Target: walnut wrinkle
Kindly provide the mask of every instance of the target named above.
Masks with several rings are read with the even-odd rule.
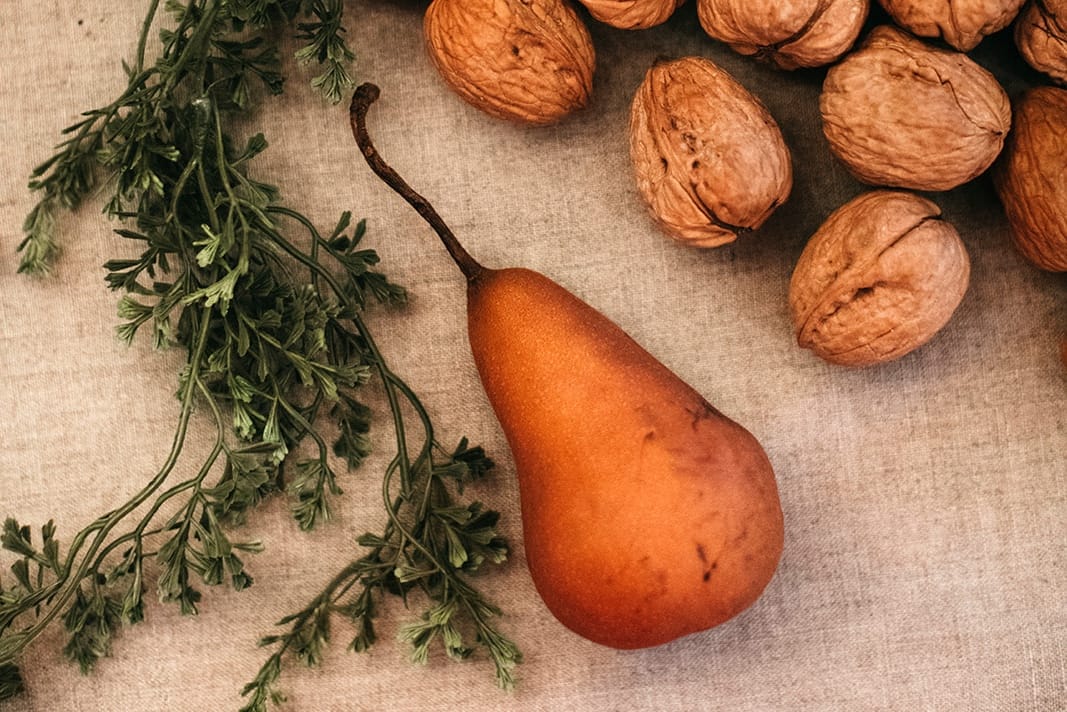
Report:
[[[596,20],[620,29],[645,29],[664,23],[685,0],[579,0]]]
[[[1015,25],[1014,32],[1015,41],[1021,55],[1035,69],[1046,74],[1056,83],[1067,86],[1067,0],[1032,0],[1021,13]]]
[[[1007,27],[1018,14],[1026,0],[879,0],[881,5],[897,24],[921,37],[940,38],[949,45],[961,51],[969,51],[978,45],[984,37]]]
[[[869,12],[869,0],[698,0],[698,18],[708,36],[727,44],[736,52],[766,60],[783,69],[821,66],[834,62],[853,46]]]
[[[704,58],[690,57],[657,63],[649,69],[633,100],[630,121],[630,149],[637,185],[654,218],[668,235],[693,246],[710,247],[734,241],[739,233],[759,228],[777,207],[786,201],[792,186],[791,157],[778,126],[762,102],[717,65]]]
[[[424,18],[424,37],[430,59],[446,82],[466,101],[489,114],[503,119],[534,125],[550,124],[587,105],[592,89],[595,55],[590,33],[574,10],[563,0],[434,0],[427,9]]]
[[[994,184],[1006,212],[1014,242],[1022,254],[1041,269],[1060,272],[1067,271],[1067,89],[1047,87],[1034,87],[1016,100],[1014,126],[1004,151],[993,172]]]
[[[899,358],[927,342],[947,323],[964,296],[969,282],[969,257],[955,228],[940,218],[940,210],[934,203],[911,192],[880,190],[864,193],[833,212],[808,242],[791,277],[788,300],[798,344],[831,363],[849,366],[866,366]]]
[[[859,180],[872,185],[935,191],[950,190],[978,176],[990,166],[1000,152],[1012,121],[1009,98],[994,76],[961,52],[935,48],[891,26],[878,26],[873,30],[861,46],[828,71],[819,98],[824,132],[833,152]]]

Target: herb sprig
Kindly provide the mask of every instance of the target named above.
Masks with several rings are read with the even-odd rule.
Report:
[[[63,130],[65,138],[53,155],[34,169],[29,186],[41,196],[25,220],[20,272],[43,273],[49,270],[60,248],[56,240],[56,213],[60,208],[75,209],[102,181],[114,183],[106,210],[113,217],[128,217],[131,212],[148,214],[167,189],[162,172],[183,160],[176,138],[176,113],[197,98],[209,96],[223,110],[240,111],[248,109],[251,95],[257,85],[274,95],[283,92],[284,78],[280,72],[281,60],[271,28],[280,22],[290,24],[307,15],[310,21],[297,23],[298,37],[306,43],[296,52],[303,61],[317,60],[324,71],[314,81],[334,103],[352,82],[345,67],[354,56],[344,40],[342,0],[166,0],[165,6],[175,26],[160,31],[161,50],[155,63],[146,65],[146,53],[152,27],[160,10],[160,0],[151,0],[139,35],[135,61],[123,64],[127,77],[127,88],[110,104],[84,112],[82,119]],[[201,144],[208,124],[201,108],[200,122],[191,128],[192,142]]]
[[[24,686],[17,662],[25,649],[52,623],[62,623],[69,638],[63,653],[87,672],[110,650],[117,629],[144,619],[147,568],[154,565],[157,597],[196,614],[204,586],[248,587],[253,581],[243,558],[261,549],[258,541],[233,538],[233,531],[265,497],[286,491],[297,526],[307,530],[328,519],[341,488],[336,463],[357,468],[371,450],[371,408],[362,400],[361,387],[374,377],[382,383],[391,415],[397,453],[385,471],[381,493],[387,521],[381,532],[358,539],[366,553],[343,569],[306,608],[281,621],[288,631],[263,640],[276,648],[246,693],[252,711],[284,699],[277,683],[287,654],[315,665],[329,640],[330,617],[340,615],[355,623],[354,651],[367,650],[376,640],[373,623],[385,595],[423,595],[428,607],[420,620],[403,630],[417,660],[425,660],[435,640],[453,657],[464,658],[473,650],[463,641],[466,630],[490,654],[501,686],[511,686],[519,651],[494,625],[499,612],[469,580],[484,562],[504,561],[508,547],[496,530],[498,514],[477,503],[460,503],[464,485],[482,477],[492,464],[479,447],[442,448],[419,397],[387,365],[364,318],[368,307],[403,305],[407,293],[377,270],[378,253],[363,246],[366,224],[344,213],[330,234],[321,233],[305,215],[282,203],[278,189],[251,176],[250,164],[268,145],[260,133],[238,144],[226,129],[234,117],[249,110],[255,92],[279,93],[284,84],[273,26],[296,23],[299,60],[318,62],[323,72],[311,82],[334,102],[351,83],[340,0],[167,0],[172,27],[162,30],[160,56],[148,66],[145,51],[161,2],[150,1],[132,64],[125,64],[128,86],[111,104],[84,113],[49,159],[34,171],[30,186],[40,197],[25,220],[20,272],[46,274],[60,251],[56,238],[59,211],[76,208],[103,185],[108,187],[107,213],[124,224],[115,232],[140,250],[138,257],[107,261],[105,279],[120,297],[118,337],[128,342],[147,330],[156,347],[181,347],[187,358],[178,379],[179,414],[170,452],[159,469],[129,501],[102,515],[63,544],[52,521],[38,531],[9,518],[0,533],[0,547],[16,555],[9,582],[0,581],[0,700],[17,694]],[[215,440],[203,460],[184,454],[194,413],[206,413],[215,426]],[[414,411],[417,430],[404,418]]]

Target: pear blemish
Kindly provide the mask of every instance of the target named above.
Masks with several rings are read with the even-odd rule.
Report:
[[[364,84],[355,91],[350,111],[353,133],[367,164],[430,224],[467,280],[468,338],[479,376],[511,449],[519,484],[525,552],[533,583],[549,610],[563,624],[588,640],[619,649],[647,648],[724,623],[756,602],[774,575],[783,548],[783,520],[773,468],[760,444],[745,428],[726,417],[604,315],[540,273],[521,268],[489,269],[469,255],[434,209],[382,160],[367,134],[366,113],[379,94],[376,86]]]

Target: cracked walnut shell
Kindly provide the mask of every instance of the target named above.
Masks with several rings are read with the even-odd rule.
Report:
[[[874,185],[930,191],[950,190],[980,175],[995,161],[1012,122],[1009,98],[994,76],[961,52],[935,48],[889,25],[873,29],[862,45],[827,72],[819,101],[825,135],[833,152],[860,181]]]
[[[799,345],[831,363],[850,366],[866,366],[899,358],[927,342],[947,323],[964,296],[969,282],[970,263],[967,252],[955,228],[940,218],[940,210],[933,202],[910,192],[879,190],[860,195],[834,211],[810,239],[797,263],[789,286],[789,306]]]
[[[854,44],[868,15],[870,0],[790,0],[779,2],[772,0],[698,0],[698,15],[701,26],[709,36],[727,44],[736,52],[766,60],[783,69],[823,66],[837,60]]]
[[[1067,85],[1067,0],[1032,0],[1020,14],[1014,28],[1014,39],[1021,55],[1033,68],[1047,75],[1058,84]]]
[[[646,29],[664,23],[685,0],[579,0],[596,20],[620,29]]]
[[[762,102],[722,69],[705,58],[690,57],[658,62],[650,68],[632,100],[630,122],[630,150],[637,185],[654,218],[670,237],[698,247],[712,247],[734,241],[738,234],[760,227],[777,207],[786,201],[792,186],[792,161],[779,127]]]
[[[563,0],[433,0],[424,16],[424,37],[430,59],[446,82],[466,101],[489,114],[503,119],[534,125],[551,124],[587,104],[592,90],[595,54],[590,34],[576,12]]]
[[[1007,216],[1013,241],[1023,255],[1040,268],[1060,272],[1067,271],[1067,137],[1067,89],[1044,86],[1031,89],[1018,98],[1015,105],[1015,125],[1004,151],[993,172],[994,184]]]
[[[1018,14],[1026,0],[879,0],[881,5],[898,25],[921,37],[938,38],[960,51],[968,51],[974,48],[987,36],[1008,26]]]

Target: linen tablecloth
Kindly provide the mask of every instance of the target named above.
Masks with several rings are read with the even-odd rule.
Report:
[[[261,100],[248,126],[265,133],[272,146],[254,162],[254,175],[282,186],[285,200],[328,228],[345,209],[367,219],[367,246],[380,251],[383,271],[411,291],[411,303],[401,311],[374,311],[371,323],[391,366],[419,392],[446,443],[465,435],[486,448],[498,466],[472,493],[501,514],[512,557],[478,581],[505,613],[501,625],[526,654],[515,692],[499,691],[484,656],[457,663],[436,651],[424,667],[413,666],[395,632],[417,614],[390,600],[379,624],[380,641],[367,655],[346,652],[347,632],[339,626],[322,668],[287,667],[281,680],[292,710],[811,711],[1061,712],[1067,708],[1067,374],[1058,345],[1067,328],[1065,277],[1038,271],[1015,252],[988,176],[933,198],[962,235],[972,260],[971,286],[953,319],[928,345],[895,362],[859,370],[829,366],[796,345],[787,309],[788,278],[806,241],[830,211],[865,189],[832,158],[820,129],[817,101],[824,70],[782,72],[734,54],[702,33],[691,2],[662,27],[630,33],[589,21],[599,59],[590,107],[551,128],[524,128],[492,119],[459,100],[430,66],[421,39],[422,2],[349,2],[346,21],[356,77],[382,87],[369,122],[381,152],[440,212],[474,255],[490,266],[520,265],[542,271],[605,313],[680,376],[761,440],[777,472],[786,527],[785,551],[776,576],[755,606],[720,627],[652,649],[623,652],[588,643],[558,624],[539,600],[525,568],[514,466],[476,375],[466,342],[464,282],[428,227],[369,172],[352,143],[345,103],[330,105],[308,88],[309,71],[287,58],[285,95]],[[125,499],[158,469],[169,448],[179,410],[175,392],[182,354],[155,350],[145,337],[126,347],[115,337],[117,295],[107,290],[100,265],[127,249],[93,200],[60,222],[63,253],[50,278],[16,275],[21,221],[33,203],[26,179],[81,111],[109,102],[125,84],[119,59],[132,57],[145,3],[6,1],[0,4],[0,163],[0,226],[0,513],[36,527],[54,518],[62,540]],[[266,654],[255,643],[282,616],[303,606],[357,551],[355,536],[382,526],[379,479],[392,450],[384,400],[374,395],[376,452],[361,469],[344,475],[335,518],[312,534],[300,533],[279,497],[256,511],[241,534],[263,541],[265,551],[246,560],[257,583],[245,592],[207,589],[196,618],[151,600],[143,623],[119,634],[111,654],[87,677],[62,658],[63,632],[54,625],[21,659],[27,691],[4,710],[233,710]],[[796,167],[793,194],[763,228],[727,246],[705,252],[672,242],[656,229],[637,193],[628,157],[627,122],[632,93],[656,57],[711,57],[763,100],[781,126]],[[972,53],[1015,95],[1034,80],[1001,32]],[[194,417],[192,457],[211,446],[208,417]]]

